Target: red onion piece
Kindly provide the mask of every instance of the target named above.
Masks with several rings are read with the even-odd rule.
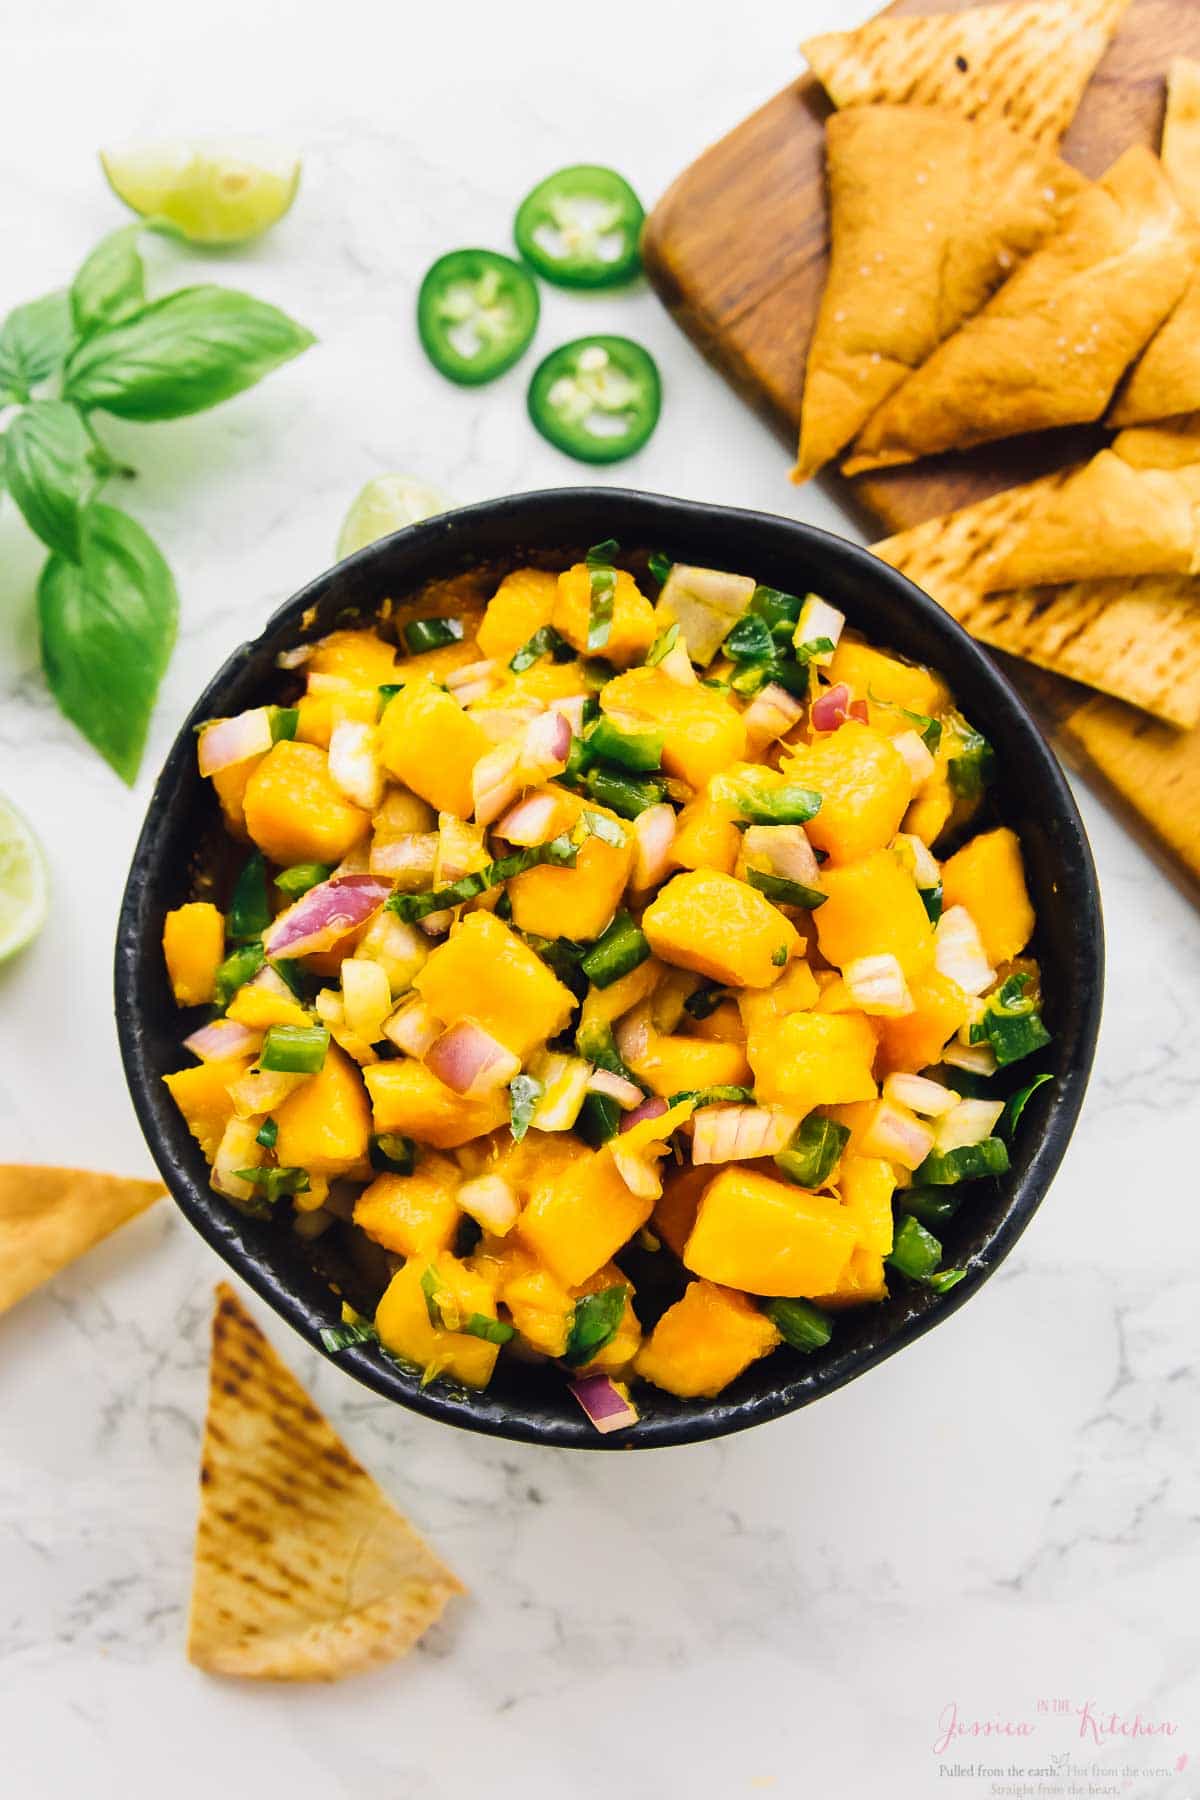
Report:
[[[622,1134],[644,1121],[659,1118],[669,1110],[666,1099],[656,1096],[645,1100],[633,1110],[625,1114],[619,1127]]]
[[[625,1111],[639,1107],[645,1098],[640,1087],[623,1077],[603,1069],[595,1069],[587,1082],[587,1091],[602,1094],[612,1099]]]
[[[540,845],[552,839],[557,833],[562,816],[562,800],[559,794],[551,792],[533,792],[523,797],[498,820],[495,827],[496,833],[510,843],[524,847]]]
[[[557,713],[566,720],[573,736],[582,736],[584,727],[584,712],[588,696],[580,694],[561,698],[551,702],[551,710]]]
[[[422,1059],[442,1032],[442,1024],[423,1000],[415,998],[402,1003],[383,1024],[384,1035],[400,1050],[417,1059]]]
[[[369,874],[352,874],[333,878],[311,889],[274,921],[264,936],[264,951],[269,958],[294,958],[331,948],[342,938],[365,923],[384,903],[392,892],[392,884]]]
[[[464,1018],[447,1028],[431,1045],[425,1055],[425,1066],[447,1087],[459,1095],[478,1095],[492,1092],[508,1083],[520,1070],[520,1060],[473,1019]]]
[[[401,836],[390,842],[372,843],[369,856],[369,870],[372,875],[389,878],[401,891],[422,891],[432,885],[439,843],[439,834],[414,832]]]
[[[572,734],[568,720],[558,711],[547,711],[533,720],[525,731],[520,748],[519,766],[527,784],[562,773],[566,766]]]
[[[614,1026],[615,1041],[622,1060],[636,1072],[636,1065],[645,1055],[649,1048],[652,1031],[652,1022],[649,1007],[644,1004],[637,1006]]]
[[[734,1105],[715,1105],[700,1108],[693,1116],[692,1163],[698,1165],[750,1159],[773,1154],[785,1147],[799,1123],[798,1116],[774,1108]]]
[[[871,1118],[862,1133],[859,1147],[861,1154],[894,1162],[911,1171],[917,1168],[934,1146],[934,1131],[905,1109],[885,1100],[874,1102]]]
[[[485,754],[476,762],[472,771],[472,789],[475,821],[484,826],[492,824],[516,799],[524,784],[518,771],[520,740],[510,739]]]
[[[212,1061],[257,1054],[262,1044],[263,1032],[226,1018],[219,1018],[191,1033],[184,1041],[184,1046],[202,1061]]]
[[[605,1435],[635,1424],[639,1418],[638,1410],[607,1375],[594,1375],[579,1378],[570,1384],[570,1391],[598,1432]]]
[[[811,721],[814,729],[821,731],[834,731],[852,715],[850,688],[844,683],[839,683],[824,691],[812,704]]]
[[[634,850],[631,879],[634,889],[643,890],[655,886],[664,879],[670,867],[671,855],[677,827],[675,809],[665,801],[644,809],[632,823]]]
[[[269,714],[264,706],[227,718],[214,721],[201,728],[198,738],[197,753],[200,776],[206,777],[269,750],[273,741]]]

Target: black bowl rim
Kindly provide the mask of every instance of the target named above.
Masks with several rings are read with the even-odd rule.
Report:
[[[947,665],[966,666],[1003,714],[1006,741],[1018,738],[1038,766],[1054,816],[1063,830],[1081,936],[1090,942],[1095,980],[1075,1000],[1079,1007],[1076,1061],[1056,1084],[1049,1119],[1003,1218],[963,1279],[944,1296],[927,1295],[893,1334],[867,1349],[855,1346],[825,1362],[817,1378],[800,1375],[739,1403],[693,1402],[679,1412],[642,1419],[636,1430],[602,1437],[584,1417],[505,1413],[437,1383],[424,1387],[368,1343],[336,1353],[336,1363],[370,1389],[427,1417],[511,1441],[593,1450],[644,1449],[711,1440],[785,1415],[836,1389],[895,1354],[963,1306],[1012,1249],[1044,1197],[1074,1131],[1090,1076],[1103,1002],[1104,944],[1100,896],[1090,845],[1066,778],[1021,698],[1004,675],[957,622],[911,581],[860,545],[822,528],[781,515],[617,487],[593,486],[531,490],[459,508],[380,539],[326,570],[274,610],[256,637],[235,649],[214,675],[185,719],[159,773],[134,854],[119,916],[115,960],[115,1014],[124,1070],[138,1120],[167,1187],[188,1221],[249,1286],[312,1346],[323,1353],[319,1321],[277,1271],[249,1250],[214,1207],[212,1192],[190,1178],[171,1144],[159,1073],[148,1066],[140,1039],[133,996],[146,939],[145,898],[159,840],[181,775],[194,753],[195,727],[220,711],[220,696],[260,644],[322,601],[333,583],[383,561],[400,540],[415,557],[469,534],[473,525],[515,515],[537,520],[539,537],[551,538],[554,518],[589,505],[637,515],[640,541],[687,541],[688,529],[703,520],[793,534],[798,555],[842,562],[852,574],[905,602],[947,646]]]

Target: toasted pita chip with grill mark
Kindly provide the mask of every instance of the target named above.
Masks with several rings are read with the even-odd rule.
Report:
[[[933,109],[884,105],[854,108],[829,118],[826,133],[832,244],[828,277],[808,355],[796,480],[804,481],[848,444],[884,400],[1005,280],[1019,261],[1048,237],[1088,183],[1049,149],[1030,143],[1000,124],[974,123]]]
[[[190,1660],[214,1674],[278,1680],[329,1680],[402,1656],[413,1647],[462,1587],[347,1449],[225,1283],[217,1288],[188,1646]]]
[[[1095,698],[1073,711],[1060,728],[1057,737],[1067,755],[1078,752],[1085,773],[1098,773],[1128,802],[1141,822],[1150,824],[1165,844],[1200,881],[1200,731],[1179,732],[1115,700]]]
[[[852,31],[826,33],[807,40],[801,47],[813,71],[838,108],[880,103],[933,105],[967,118],[998,122],[1044,143],[1055,144],[1071,122],[1084,90],[1117,29],[1130,0],[1031,0],[1025,4],[1000,4],[914,18],[877,18]]]
[[[0,1165],[0,1313],[6,1310],[118,1228],[148,1208],[166,1192],[162,1183],[74,1169],[32,1165]]]
[[[1119,378],[1181,296],[1194,266],[1189,221],[1153,153],[1135,145],[1075,201],[1060,230],[1028,258],[980,311],[951,336],[893,394],[867,424],[844,468],[850,474],[1036,430],[1094,421],[1105,411]]]

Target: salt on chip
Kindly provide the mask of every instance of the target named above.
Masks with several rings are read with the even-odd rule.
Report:
[[[226,1284],[217,1287],[188,1645],[189,1659],[214,1674],[278,1680],[330,1680],[402,1656],[414,1646],[462,1586],[420,1538],[325,1420]]]
[[[875,18],[855,30],[832,32],[808,39],[801,47],[812,69],[838,108],[880,103],[932,105],[966,118],[1001,123],[1045,144],[1055,144],[1069,126],[1087,84],[1116,31],[1130,0],[1030,0],[1021,4],[1002,4],[912,18]]]
[[[0,1313],[6,1310],[118,1228],[147,1209],[167,1191],[160,1182],[67,1168],[33,1165],[0,1165]]]
[[[1032,431],[1093,421],[1103,413],[1121,376],[1181,296],[1193,268],[1193,251],[1187,218],[1154,154],[1135,145],[1074,202],[1061,228],[1026,260],[981,310],[952,335],[889,398],[863,429],[844,468],[851,474]]]
[[[831,215],[831,264],[808,356],[796,480],[804,481],[848,444],[879,406],[1005,280],[1019,261],[1047,238],[1088,183],[1049,149],[1030,143],[1002,125],[973,122],[930,108],[883,105],[853,108],[828,119],[826,142]]]

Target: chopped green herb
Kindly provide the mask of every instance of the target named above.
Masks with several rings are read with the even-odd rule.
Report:
[[[578,979],[579,966],[586,947],[566,938],[548,939],[532,933],[520,933],[523,939],[535,953],[555,974],[566,985],[571,986],[574,980]]]
[[[965,1276],[967,1272],[966,1268],[938,1269],[929,1277],[928,1284],[934,1291],[940,1294],[947,1292],[959,1283]]]
[[[622,1111],[617,1102],[607,1095],[592,1092],[586,1094],[574,1128],[577,1135],[593,1149],[598,1149],[618,1135]]]
[[[607,987],[648,959],[651,953],[648,940],[627,911],[619,911],[604,932],[580,962],[582,970],[597,988]]]
[[[652,552],[648,559],[649,572],[661,586],[665,583],[674,565],[672,559],[661,552]]]
[[[538,628],[510,660],[509,667],[514,673],[520,673],[530,668],[544,656],[549,655],[557,662],[570,660],[575,653],[573,648],[552,625],[547,624]]]
[[[385,906],[405,922],[416,922],[432,914],[464,903],[530,868],[543,864],[574,866],[579,848],[568,834],[563,834],[547,843],[519,850],[443,887],[415,894],[394,893]]]
[[[622,817],[633,819],[650,806],[659,803],[663,798],[665,790],[662,783],[648,778],[641,779],[603,768],[589,769],[584,779],[584,786],[595,801]]]
[[[773,786],[745,777],[719,775],[710,782],[710,795],[714,800],[733,807],[745,820],[757,824],[805,823],[816,815],[822,805],[822,796],[816,792],[795,784],[786,783]]]
[[[222,1008],[227,1007],[237,990],[262,969],[266,960],[261,942],[250,942],[236,949],[219,966],[215,979],[215,996],[217,1004]]]
[[[515,1077],[510,1086],[510,1131],[515,1142],[521,1142],[526,1134],[538,1105],[544,1094],[543,1084],[528,1074],[522,1074]]]
[[[988,740],[963,721],[959,724],[960,746],[958,753],[949,758],[947,773],[952,791],[960,798],[970,801],[978,799],[995,776],[995,754]]]
[[[660,769],[664,738],[661,732],[651,731],[635,733],[621,730],[607,716],[601,716],[590,729],[585,740],[590,758],[611,763],[622,769],[643,772]]]
[[[928,888],[917,889],[930,922],[936,925],[942,914],[943,906],[943,887],[940,879],[935,886]]]
[[[395,696],[403,690],[403,683],[388,683],[379,685],[378,690],[379,700],[377,717],[381,717],[388,705]]]
[[[363,1343],[379,1343],[377,1328],[372,1324],[364,1322],[321,1328],[319,1335],[323,1348],[331,1354],[335,1354],[349,1347]]]
[[[684,1010],[694,1019],[701,1020],[710,1016],[725,999],[728,990],[717,984],[709,983],[697,989],[684,1000]]]
[[[1011,1142],[1017,1125],[1030,1099],[1039,1088],[1054,1079],[1049,1072],[1043,1072],[1037,1076],[1028,1084],[1015,1092],[1008,1100],[998,1128],[1000,1135]]]
[[[1052,1040],[1037,1010],[1033,996],[1026,995],[1024,991],[1030,980],[1029,974],[1018,972],[1009,976],[998,991],[989,998],[982,1019],[973,1024],[970,1033],[971,1042],[988,1042],[992,1047],[998,1067],[1004,1067],[1045,1047]]]
[[[402,1175],[411,1175],[415,1167],[416,1147],[414,1140],[399,1133],[372,1133],[369,1142],[369,1157],[372,1168],[380,1172],[389,1172]]]
[[[622,1059],[617,1048],[611,1025],[601,1020],[594,1019],[580,1024],[575,1036],[575,1044],[578,1054],[598,1068],[631,1081],[636,1080]]]
[[[597,1292],[582,1296],[576,1301],[564,1356],[568,1366],[577,1367],[592,1360],[615,1336],[624,1315],[629,1290],[625,1284],[615,1284]]]
[[[258,1062],[264,1071],[315,1074],[323,1067],[329,1043],[329,1032],[325,1026],[316,1024],[303,1026],[277,1024],[268,1027]]]
[[[942,1257],[942,1246],[939,1240],[923,1226],[915,1216],[906,1213],[896,1228],[892,1249],[886,1261],[901,1274],[918,1281],[927,1282],[937,1269]]]
[[[476,1312],[469,1315],[458,1328],[463,1334],[479,1338],[499,1346],[507,1344],[515,1336],[515,1327],[509,1323]]]
[[[505,922],[510,922],[513,916],[513,911],[511,899],[507,891],[503,891],[498,897],[494,910],[496,916]]]
[[[326,880],[332,872],[332,866],[313,862],[293,865],[283,870],[275,879],[275,886],[288,898],[294,900]]]
[[[788,959],[788,950],[786,945],[779,945],[776,950],[772,952],[771,960],[773,965],[777,967],[782,967],[786,966]]]
[[[803,602],[800,597],[760,584],[750,599],[749,611],[763,619],[774,634],[785,630],[789,639],[799,616]]]
[[[228,931],[231,938],[242,940],[261,938],[272,920],[268,897],[265,863],[262,853],[256,850],[252,853],[243,866],[235,883],[228,916]]]
[[[808,1189],[818,1188],[828,1180],[850,1137],[849,1128],[813,1113],[808,1115],[796,1129],[788,1145],[773,1156],[776,1165],[789,1180]]]
[[[269,1151],[273,1150],[277,1141],[278,1131],[277,1120],[268,1116],[263,1122],[256,1135],[256,1141],[260,1146]]]
[[[586,562],[589,573],[590,589],[587,649],[590,654],[600,651],[607,645],[611,631],[618,573],[612,565],[612,559],[619,551],[618,543],[611,539],[592,547],[587,551]]]
[[[299,720],[299,709],[272,706],[267,709],[270,717],[272,743],[285,739],[289,740],[294,739]]]
[[[769,683],[779,685],[796,698],[805,699],[809,694],[811,679],[809,667],[781,657],[774,657],[768,660],[743,663],[728,684],[737,694],[747,697],[757,694]]]
[[[444,617],[432,617],[412,620],[404,626],[402,635],[406,650],[411,655],[441,648],[463,639],[465,629],[461,620]]]
[[[943,729],[939,720],[904,707],[898,703],[878,698],[869,687],[868,696],[871,703],[883,709],[894,713],[906,719],[920,735],[931,754],[936,754],[940,743]]]
[[[747,882],[777,904],[790,904],[813,912],[826,902],[827,895],[818,890],[787,878],[748,867],[746,874]],[[785,947],[781,965],[786,962],[787,955]]]
[[[819,656],[832,654],[836,647],[832,639],[825,636],[818,637],[804,641],[794,647],[794,656],[799,664],[806,666]]]
[[[668,1109],[689,1101],[698,1109],[709,1105],[730,1103],[743,1105],[753,1103],[754,1096],[750,1088],[732,1084],[720,1084],[702,1088],[678,1091],[668,1098]]]
[[[628,840],[628,834],[621,825],[604,814],[585,808],[582,815],[584,823],[590,834],[615,847],[623,846]]]
[[[253,1187],[261,1198],[271,1205],[283,1197],[306,1192],[310,1190],[310,1179],[307,1171],[301,1168],[261,1166],[235,1171],[236,1176]]]
[[[678,622],[674,622],[663,631],[657,634],[645,658],[645,666],[657,666],[674,648],[678,641],[680,628]]]
[[[431,1325],[436,1331],[444,1328],[444,1318],[439,1298],[443,1290],[443,1285],[435,1269],[430,1266],[423,1271],[419,1279],[419,1284],[425,1301],[428,1318]]]
[[[746,612],[733,626],[724,640],[723,647],[724,653],[736,662],[760,662],[772,660],[775,652],[775,644],[769,624],[754,612]]]
[[[1004,1173],[1010,1165],[1005,1143],[999,1137],[990,1137],[977,1143],[942,1152],[932,1151],[915,1172],[916,1182],[934,1186],[952,1185],[960,1181]]]
[[[832,1322],[828,1316],[806,1300],[795,1298],[782,1298],[765,1301],[763,1309],[789,1346],[802,1351],[811,1351],[824,1347],[830,1340],[832,1333]]]

